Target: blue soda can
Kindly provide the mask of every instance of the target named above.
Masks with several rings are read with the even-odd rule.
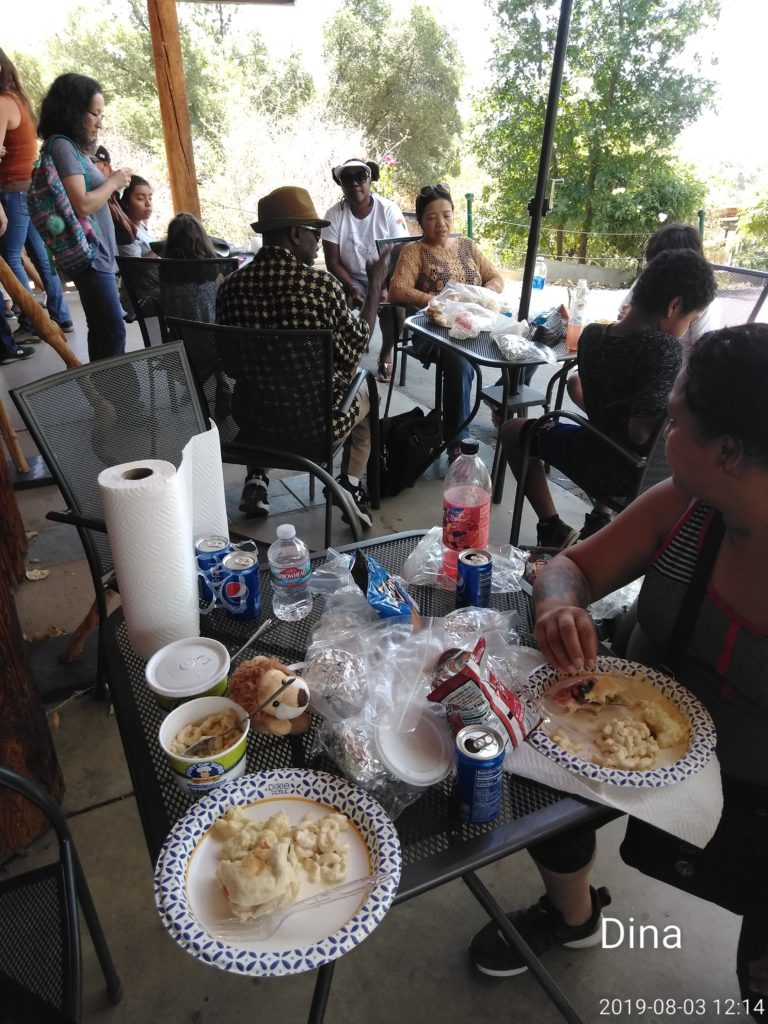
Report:
[[[234,549],[227,537],[214,535],[200,538],[195,543],[195,550],[198,569],[198,578],[199,594],[201,601],[208,605],[212,605],[221,582],[221,567],[223,558]]]
[[[500,809],[503,781],[504,739],[498,731],[485,725],[470,725],[461,729],[456,736],[457,791],[460,817],[466,823],[479,824],[491,821],[497,817]]]
[[[492,556],[488,550],[476,548],[469,548],[459,553],[456,595],[456,608],[473,607],[488,607],[491,599],[492,565]]]
[[[260,613],[259,564],[255,555],[247,552],[234,551],[224,557],[221,568],[222,579],[219,595],[221,603],[229,617],[237,619],[250,619],[258,617]]]

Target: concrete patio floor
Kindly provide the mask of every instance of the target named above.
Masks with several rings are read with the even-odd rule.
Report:
[[[35,679],[48,707],[66,783],[64,805],[124,988],[122,1004],[110,1007],[88,936],[84,934],[85,974],[84,1021],[95,1024],[139,1024],[152,1019],[168,1024],[273,1021],[293,1024],[306,1020],[315,974],[276,979],[237,978],[197,962],[169,939],[154,908],[150,865],[114,716],[87,691],[64,701],[49,699],[53,690],[88,690],[95,676],[95,654],[92,640],[80,664],[65,669],[55,662],[64,637],[43,634],[74,629],[92,601],[92,582],[75,532],[44,520],[47,510],[64,506],[53,485],[16,491],[26,528],[31,534],[28,565],[49,570],[48,579],[20,584],[17,602]],[[462,882],[456,881],[394,908],[366,941],[337,963],[326,1019],[331,1024],[491,1021],[554,1023],[562,1019],[529,975],[495,982],[473,973],[465,952],[470,937],[486,922],[482,911]],[[738,996],[734,965],[738,920],[733,916],[644,877],[621,864],[616,850],[625,825],[619,820],[600,831],[595,884],[609,886],[614,900],[608,913],[626,924],[678,925],[682,933],[682,950],[628,948],[556,951],[546,961],[553,974],[587,1023],[608,1020],[667,1021],[671,1016],[635,1010],[611,1000],[700,999],[709,1010],[697,1019],[716,1021],[715,1001]],[[277,523],[291,521],[313,549],[322,546],[323,505],[308,507],[305,479],[289,477],[273,487],[273,513],[268,520],[245,525],[236,509],[243,473],[236,467],[226,467],[228,505],[234,529],[271,542]],[[371,536],[431,526],[440,518],[443,463],[401,496],[382,502]],[[522,852],[481,871],[482,878],[508,909],[530,905],[541,893],[530,858]],[[41,344],[35,358],[0,370],[0,391],[28,453],[33,450],[6,392],[9,387],[62,369],[58,356]],[[503,504],[493,507],[491,541],[500,544],[508,539],[514,484],[508,477]],[[556,503],[564,518],[579,524],[587,507],[578,496],[556,487]],[[45,856],[51,841],[48,836],[0,870],[16,871]],[[83,313],[75,295],[71,303],[77,330],[69,339],[76,354],[86,359]],[[352,539],[336,514],[334,540],[341,545]],[[521,540],[534,542],[534,519],[526,514]],[[137,328],[129,327],[129,348],[142,346]],[[374,340],[367,362],[374,369],[378,342]],[[419,368],[409,362],[409,393]],[[489,437],[489,422],[479,421],[477,433]],[[397,395],[401,409],[414,404],[408,395]]]

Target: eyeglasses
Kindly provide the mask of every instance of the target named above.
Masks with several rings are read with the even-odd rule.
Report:
[[[428,196],[434,193],[446,196],[450,198],[450,190],[447,184],[443,183],[437,183],[434,185],[425,185],[420,191],[419,196]]]
[[[314,236],[316,240],[320,240],[321,236],[321,229],[317,227],[313,226],[305,225],[299,225],[299,228],[310,233]]]
[[[360,169],[354,172],[347,172],[339,175],[339,179],[342,186],[347,186],[356,183],[361,184],[368,180],[370,173],[366,170]]]
[[[104,112],[95,112],[90,110],[86,112],[98,123],[104,124]]]

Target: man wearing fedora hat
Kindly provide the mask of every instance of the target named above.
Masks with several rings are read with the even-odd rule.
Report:
[[[326,267],[342,283],[351,309],[362,306],[367,293],[366,262],[377,257],[376,239],[403,237],[409,234],[403,213],[394,202],[371,192],[371,183],[380,180],[378,163],[352,158],[332,168],[332,179],[342,188],[343,198],[327,210],[325,215],[330,224],[321,231]],[[394,318],[391,309],[385,308],[378,313],[382,336],[382,345],[378,363],[378,381],[386,382],[390,380],[392,355],[397,333],[402,329],[402,314],[396,311]],[[386,301],[386,292],[379,296],[380,301]]]
[[[329,223],[319,217],[308,191],[295,186],[282,186],[258,201],[258,220],[250,226],[263,237],[263,245],[250,264],[229,275],[221,284],[217,298],[217,323],[256,329],[330,329],[333,334],[333,388],[335,409],[339,409],[372,332],[380,294],[388,269],[388,250],[366,267],[368,294],[357,319],[348,307],[342,286],[333,276],[313,266],[318,252],[321,229]],[[361,525],[373,525],[362,480],[371,450],[368,391],[361,388],[347,413],[334,413],[334,436],[339,440],[349,437],[339,484],[351,495]],[[266,515],[269,510],[266,471],[250,466],[239,508],[249,516]],[[233,413],[240,429],[247,432],[249,411],[253,408],[245,396],[238,396],[236,385],[233,397]]]

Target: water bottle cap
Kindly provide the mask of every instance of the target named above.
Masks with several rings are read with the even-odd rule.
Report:
[[[295,527],[291,524],[282,524],[277,527],[276,531],[278,539],[286,540],[295,537],[296,533]]]
[[[461,441],[460,449],[462,454],[477,455],[479,451],[479,440],[472,438],[468,439],[465,439]]]

